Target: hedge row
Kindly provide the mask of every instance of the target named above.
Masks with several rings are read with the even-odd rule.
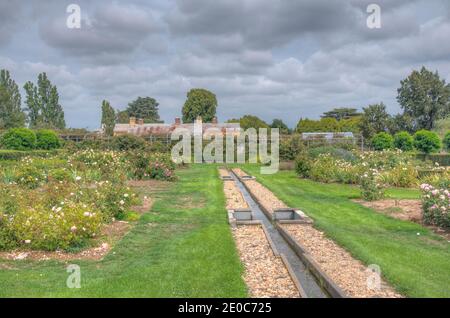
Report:
[[[450,154],[417,154],[416,157],[418,159],[424,161],[428,160],[433,162],[437,162],[440,166],[450,166]]]
[[[0,141],[1,146],[3,149],[25,151],[36,149],[46,150],[57,149],[61,147],[61,142],[56,132],[52,130],[44,129],[36,131],[26,128],[12,128],[8,130],[1,136]]]
[[[18,160],[24,157],[35,157],[44,158],[58,153],[58,150],[35,150],[27,151],[5,150],[0,150],[0,161],[3,160]]]

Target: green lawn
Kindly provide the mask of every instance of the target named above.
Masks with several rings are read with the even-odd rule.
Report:
[[[349,200],[359,196],[359,191],[357,187],[338,184],[323,184],[307,180],[300,179],[291,171],[282,171],[273,175],[261,175],[257,166],[244,166],[248,173],[256,176],[260,182],[270,189],[289,206],[301,209],[315,220],[315,226],[323,231],[342,246],[346,248],[357,258],[368,264],[379,264],[386,279],[397,288],[399,292],[411,297],[450,297],[450,244],[423,227],[414,223],[397,220],[375,212]],[[393,198],[418,198],[418,191],[405,189],[390,189],[387,194]]]
[[[241,277],[242,268],[226,218],[222,183],[218,177],[216,167],[203,165],[177,171],[180,180],[171,187],[158,195],[158,199],[150,212],[143,215],[134,228],[112,251],[103,261],[70,261],[81,266],[81,289],[70,289],[66,287],[67,273],[65,263],[54,261],[35,262],[31,261],[0,261],[0,297],[243,297],[247,296],[246,287]]]

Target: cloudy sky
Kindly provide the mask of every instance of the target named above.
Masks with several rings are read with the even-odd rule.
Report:
[[[392,114],[400,110],[395,98],[400,80],[422,65],[437,71],[450,82],[450,5],[448,0],[327,0],[134,0],[130,1],[32,0],[0,0],[0,68],[9,69],[20,87],[28,80],[36,81],[38,73],[45,72],[58,87],[68,126],[95,128],[99,126],[101,100],[108,99],[116,109],[124,109],[128,102],[139,96],[150,96],[159,100],[161,117],[168,123],[179,115],[188,90],[197,87],[209,89],[217,95],[219,103],[218,113],[220,121],[248,114],[255,114],[268,121],[276,117],[284,120],[292,127],[300,117],[318,118],[322,112],[334,107],[348,106],[360,108],[383,100]],[[377,3],[382,9],[381,29],[368,29],[366,7],[371,3]],[[66,8],[72,2],[81,7],[81,29],[68,29]]]

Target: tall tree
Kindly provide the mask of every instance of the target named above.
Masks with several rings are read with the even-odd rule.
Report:
[[[256,116],[250,115],[246,115],[238,119],[231,119],[226,122],[231,123],[239,123],[241,128],[245,130],[250,128],[254,128],[257,130],[260,128],[270,128],[270,126],[264,121],[258,117]]]
[[[128,108],[126,110],[129,116],[138,118],[143,119],[145,123],[160,123],[161,121],[158,111],[159,104],[154,98],[148,97],[138,97],[137,99],[128,104]]]
[[[278,128],[281,134],[289,134],[290,132],[290,130],[286,124],[280,119],[275,119],[271,122],[273,123],[269,126],[272,128]]]
[[[104,100],[103,99],[102,106],[102,119],[101,121],[104,132],[107,136],[113,136],[114,132],[115,123],[116,117],[115,111],[114,110],[108,101]]]
[[[380,132],[388,132],[391,120],[391,116],[386,112],[386,107],[383,103],[370,105],[363,109],[363,114],[361,118],[360,127],[361,132],[364,137],[368,139],[373,137],[376,134]]]
[[[16,127],[23,127],[25,124],[25,120],[26,116],[21,107],[21,96],[17,85],[14,80],[11,79],[9,71],[2,69],[0,73],[0,128],[6,129]]]
[[[30,128],[42,128],[65,129],[65,122],[63,109],[59,103],[59,95],[56,86],[52,85],[45,72],[38,75],[37,87],[31,82],[27,82],[24,86],[27,96],[26,102],[27,106]]]
[[[443,118],[450,113],[450,85],[440,78],[438,72],[433,73],[424,67],[419,71],[414,70],[405,80],[401,81],[401,86],[398,90],[398,95],[397,99],[405,113],[413,118],[416,123],[416,129],[426,129],[430,130],[434,128],[436,121]]]
[[[118,110],[116,112],[116,123],[123,124],[127,124],[129,123],[129,119],[130,117],[126,109],[122,111]]]
[[[332,110],[324,113],[321,117],[322,118],[333,118],[339,121],[345,119],[349,119],[353,117],[356,117],[362,115],[354,108],[335,108]]]
[[[205,89],[191,89],[187,94],[187,99],[182,109],[183,122],[188,123],[192,123],[199,116],[201,116],[204,122],[211,122],[216,115],[217,103],[216,95],[209,91]]]

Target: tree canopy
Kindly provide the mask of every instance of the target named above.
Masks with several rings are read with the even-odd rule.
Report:
[[[233,123],[239,123],[241,128],[245,130],[250,128],[254,128],[257,130],[260,128],[270,128],[270,126],[264,121],[263,120],[256,116],[250,115],[246,115],[238,119],[231,119],[226,122]]]
[[[445,118],[450,112],[450,85],[440,78],[438,72],[433,73],[424,67],[419,71],[413,71],[405,80],[401,81],[401,86],[398,90],[398,95],[397,99],[405,114],[411,116],[415,122],[415,126],[416,130],[421,129],[426,129],[430,130],[434,128],[437,120]]]
[[[349,119],[355,117],[357,117],[361,115],[355,108],[335,108],[332,110],[324,113],[321,117],[322,118],[333,118],[337,120],[338,121],[345,119]]]
[[[188,123],[194,122],[197,117],[201,115],[203,122],[211,122],[216,115],[217,103],[216,95],[209,91],[205,89],[191,89],[187,94],[187,99],[182,109],[183,122]]]
[[[360,127],[361,132],[364,137],[368,139],[372,138],[376,134],[382,132],[386,132],[389,130],[389,126],[391,118],[386,110],[386,106],[382,103],[378,104],[374,104],[367,107],[363,108],[363,114],[361,118]]]
[[[21,96],[17,85],[15,81],[11,79],[9,71],[5,70],[0,70],[0,128],[7,129],[17,127],[23,127],[25,123],[26,116],[21,107]]]
[[[52,85],[45,72],[38,75],[37,87],[31,81],[27,82],[24,86],[27,96],[26,101],[30,127],[33,128],[43,128],[64,129],[65,127],[64,111],[59,103],[59,96],[56,85]]]
[[[102,106],[102,118],[101,122],[104,130],[104,133],[108,136],[113,136],[114,132],[115,122],[115,117],[116,115],[114,110],[108,101],[104,100],[103,99]]]
[[[271,122],[273,123],[269,126],[272,128],[278,128],[281,135],[282,134],[289,134],[290,132],[290,130],[286,124],[280,119],[275,119]]]
[[[158,111],[159,104],[154,98],[150,97],[139,97],[133,101],[128,104],[128,108],[126,109],[128,116],[143,119],[145,123],[160,123],[161,121]]]

